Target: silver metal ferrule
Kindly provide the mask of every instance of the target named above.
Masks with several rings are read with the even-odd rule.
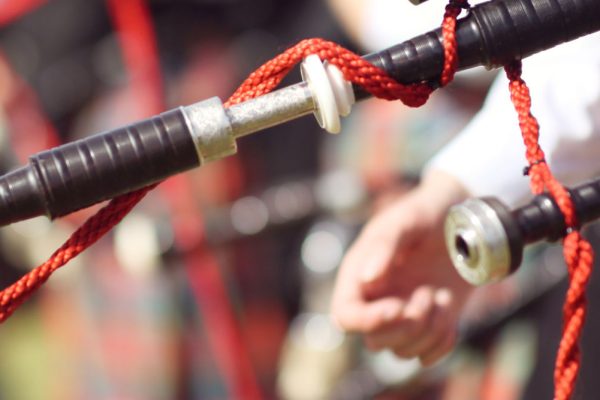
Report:
[[[470,199],[462,203],[452,207],[449,212],[445,224],[445,239],[451,260],[458,272],[465,280],[474,285],[480,285],[492,282],[506,276],[510,273],[511,257],[509,242],[506,231],[494,209],[483,200],[479,199]]]
[[[201,164],[219,159],[236,153],[237,147],[231,124],[221,101],[218,97],[214,97],[182,108],[186,117],[196,148]]]

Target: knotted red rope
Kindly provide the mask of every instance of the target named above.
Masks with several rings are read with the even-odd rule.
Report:
[[[388,100],[395,100],[399,99],[405,104],[412,107],[418,107],[424,104],[433,90],[428,84],[415,84],[403,85],[390,78],[385,71],[373,65],[354,53],[334,43],[316,38],[303,40],[294,46],[260,67],[245,80],[224,105],[229,106],[260,96],[273,90],[297,63],[307,56],[313,54],[317,54],[321,60],[326,60],[339,68],[347,80],[362,87],[376,97]]]
[[[521,78],[521,61],[506,66],[505,70],[510,82],[509,87],[511,98],[518,115],[518,119],[526,149],[526,157],[529,165],[526,170],[530,177],[530,184],[533,194],[541,194],[545,189],[549,192],[559,207],[565,219],[565,223],[568,229],[568,233],[563,242],[564,254],[569,276],[569,285],[563,310],[564,325],[557,355],[554,374],[555,388],[555,400],[566,400],[571,398],[580,364],[580,352],[578,343],[582,330],[586,312],[586,303],[585,288],[590,276],[593,263],[593,251],[589,242],[585,240],[577,229],[577,221],[574,204],[568,192],[563,185],[558,182],[551,172],[545,159],[544,153],[539,144],[539,126],[536,119],[531,113],[531,99],[528,87]]]
[[[310,54],[318,54],[320,58],[337,66],[347,80],[362,87],[374,96],[388,100],[399,99],[408,106],[417,107],[424,104],[433,90],[427,83],[403,85],[388,76],[385,71],[369,63],[356,54],[334,43],[321,39],[315,38],[304,40],[264,64],[249,76],[225,103],[227,107],[265,94],[273,90],[298,62]],[[0,322],[4,321],[38,288],[48,279],[53,272],[75,257],[98,240],[125,217],[132,208],[151,190],[158,184],[155,184],[115,198],[78,228],[62,246],[45,262],[22,277],[16,282],[0,292]],[[445,54],[445,64],[440,80],[441,87],[445,85],[453,79],[457,59],[455,34],[456,18],[460,12],[467,4],[467,0],[453,0],[446,8],[442,25]]]

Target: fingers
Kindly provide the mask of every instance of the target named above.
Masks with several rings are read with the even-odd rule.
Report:
[[[398,259],[404,251],[404,244],[414,235],[412,232],[416,224],[415,211],[404,202],[400,202],[394,206],[387,207],[370,220],[361,233],[349,252],[346,260],[360,263],[360,282],[365,283],[371,283],[385,277],[394,259]]]
[[[370,332],[386,325],[389,321],[397,319],[404,305],[400,297],[381,296],[379,292],[364,290],[362,282],[380,279],[389,269],[394,253],[394,246],[387,246],[380,243],[374,243],[371,237],[361,235],[343,260],[334,288],[331,308],[332,316],[341,328],[353,332]]]
[[[416,339],[426,335],[426,331],[430,324],[431,316],[434,311],[434,292],[432,288],[428,286],[423,286],[416,289],[409,300],[401,315],[392,323],[388,322],[387,327],[381,326],[370,332],[366,332],[365,341],[368,347],[373,350],[380,350],[386,348],[391,348],[393,349],[408,346],[414,343]]]
[[[441,343],[445,343],[445,340],[449,332],[453,330],[454,324],[450,312],[446,309],[445,304],[440,304],[440,299],[448,297],[448,293],[444,288],[436,293],[435,307],[432,307],[430,318],[424,332],[420,336],[415,336],[413,341],[398,345],[393,348],[394,353],[398,356],[404,358],[409,358],[420,357],[425,354],[430,354],[439,347]]]
[[[419,357],[423,366],[430,366],[449,353],[453,348],[455,344],[457,335],[455,329],[450,329],[441,342],[424,353]]]
[[[356,301],[352,301],[346,304],[338,303],[334,303],[332,310],[332,316],[339,327],[348,332],[367,333],[379,330],[384,329],[397,320],[402,313],[405,304],[400,299],[391,297],[372,302]]]
[[[375,282],[385,276],[386,272],[392,264],[393,252],[392,246],[377,246],[377,248],[371,248],[369,258],[365,262],[364,266],[361,268],[359,278],[362,284],[367,284]]]
[[[436,334],[437,338],[431,342],[433,344],[423,350],[419,355],[421,362],[425,367],[431,365],[450,352],[454,347],[457,337],[457,332],[458,316],[454,308],[452,293],[447,289],[441,289],[436,294],[435,300],[438,310],[437,314],[440,315],[440,320],[437,325],[433,330]]]
[[[388,348],[405,357],[417,356],[428,362],[433,362],[449,351],[454,341],[457,310],[462,304],[458,292],[462,288],[449,277],[447,261],[441,250],[443,246],[443,235],[439,234],[439,221],[433,217],[422,217],[423,200],[416,194],[405,197],[372,218],[347,253],[338,272],[332,299],[332,317],[343,330],[365,334],[367,346],[375,350]],[[443,285],[452,289],[457,300],[454,305],[448,290],[436,289]],[[411,265],[426,265],[428,268],[411,268]]]
[[[387,327],[372,330],[365,335],[365,342],[371,350],[391,349],[398,357],[409,358],[419,357],[426,366],[436,361],[450,351],[455,341],[455,327],[456,321],[451,310],[451,293],[446,289],[434,290],[430,287],[422,286],[414,292],[399,318],[394,321],[387,321]]]

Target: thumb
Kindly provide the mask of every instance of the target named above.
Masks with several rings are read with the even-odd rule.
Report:
[[[367,284],[372,283],[385,276],[387,271],[392,263],[393,253],[391,246],[377,246],[377,248],[372,250],[371,254],[372,254],[366,262],[360,273],[360,279],[363,284]]]
[[[395,252],[398,250],[396,246],[388,245],[379,245],[374,247],[370,253],[371,254],[368,260],[366,260],[364,265],[360,272],[359,278],[363,289],[368,293],[385,284],[388,280],[389,275],[394,265]]]
[[[396,203],[383,210],[370,220],[361,233],[348,255],[348,260],[352,260],[362,289],[369,293],[373,293],[377,297],[378,288],[383,288],[390,283],[388,279],[393,269],[401,264],[406,252],[415,238],[415,234],[419,232],[419,225],[420,221],[416,216],[415,202],[406,198],[402,198]]]

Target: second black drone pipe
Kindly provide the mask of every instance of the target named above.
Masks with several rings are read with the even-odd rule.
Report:
[[[556,241],[565,235],[567,230],[564,219],[559,207],[551,197],[547,194],[543,194],[535,197],[530,203],[511,212],[514,223],[519,229],[523,244],[528,244],[538,242],[542,240]],[[569,190],[570,195],[575,208],[578,224],[581,225],[597,220],[600,216],[600,180],[594,180]]]
[[[515,271],[521,264],[524,246],[545,240],[554,241],[564,237],[568,231],[562,212],[555,201],[547,194],[536,195],[530,203],[516,209],[512,210],[495,198],[484,198],[470,199],[451,208],[446,219],[445,228],[446,242],[451,260],[458,271],[465,280],[476,285],[488,283],[501,278]],[[600,180],[596,180],[568,190],[575,209],[578,227],[600,218]]]

